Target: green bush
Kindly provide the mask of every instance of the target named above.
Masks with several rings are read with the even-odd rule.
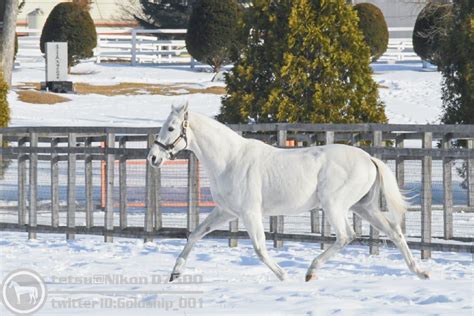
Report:
[[[383,55],[387,49],[389,36],[387,23],[381,10],[375,5],[368,3],[359,3],[354,6],[355,9],[359,18],[359,26],[364,36],[366,42],[370,49],[372,61],[375,61]]]
[[[0,72],[0,128],[8,127],[8,126],[10,119],[10,111],[8,102],[7,98],[8,94],[8,86],[6,82],[4,81],[2,72],[1,74]]]
[[[45,42],[68,42],[68,65],[70,67],[78,63],[80,59],[88,58],[93,56],[93,49],[97,43],[97,35],[94,23],[89,13],[80,5],[76,3],[58,3],[54,8],[48,17],[43,28],[40,40],[40,48],[43,53],[45,52]]]
[[[191,14],[186,37],[186,46],[189,53],[198,61],[210,65],[216,73],[224,65],[232,60],[237,54],[239,39],[237,30],[240,17],[240,7],[236,0],[198,0],[194,6]]]
[[[442,67],[442,62],[443,44],[447,39],[448,28],[452,18],[452,4],[442,4],[433,2],[429,2],[419,14],[415,23],[413,34],[413,47],[415,52],[420,58],[433,64]]]

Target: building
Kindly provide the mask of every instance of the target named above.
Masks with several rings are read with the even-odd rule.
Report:
[[[419,13],[423,8],[427,4],[428,0],[354,0],[353,2],[354,4],[366,2],[371,3],[380,8],[384,15],[389,28],[390,27],[408,27],[413,28],[417,17]]]
[[[134,26],[136,25],[134,21],[130,19],[126,19],[122,11],[121,6],[130,0],[93,0],[91,6],[90,14],[97,27],[117,27]],[[58,0],[26,0],[26,1],[17,18],[17,25],[20,26],[34,28],[41,28],[54,6],[61,2],[72,2],[72,0],[66,0],[62,1]],[[31,21],[33,16],[37,16],[38,17],[36,21]]]

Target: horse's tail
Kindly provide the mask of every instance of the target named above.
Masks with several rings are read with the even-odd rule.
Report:
[[[400,224],[407,209],[408,204],[405,197],[401,193],[397,183],[396,177],[385,163],[377,158],[371,157],[372,162],[374,163],[377,169],[378,180],[386,201],[387,207],[389,212],[386,217],[392,224],[396,225]]]

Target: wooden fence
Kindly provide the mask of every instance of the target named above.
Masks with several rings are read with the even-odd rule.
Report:
[[[139,226],[130,226],[127,221],[128,215],[127,198],[127,161],[145,159],[158,128],[41,127],[14,127],[0,130],[0,143],[9,144],[0,150],[0,192],[6,167],[11,160],[16,162],[17,218],[16,222],[7,221],[0,214],[0,231],[27,231],[29,238],[36,238],[37,233],[65,233],[67,239],[74,239],[76,234],[103,235],[106,242],[112,242],[114,236],[137,237],[150,241],[154,238],[186,238],[199,222],[199,197],[200,191],[199,162],[192,153],[182,152],[178,158],[187,160],[187,192],[186,227],[171,227],[163,224],[163,214],[160,201],[162,196],[160,171],[147,166],[143,176],[145,185],[144,212],[143,223]],[[472,235],[456,237],[453,216],[459,212],[474,215],[474,125],[398,125],[364,124],[341,125],[335,124],[257,124],[253,125],[230,125],[234,130],[246,137],[259,139],[279,147],[319,145],[333,143],[343,143],[359,146],[371,154],[385,160],[395,160],[395,171],[399,185],[404,186],[404,167],[407,160],[421,161],[421,203],[416,211],[421,213],[421,233],[416,240],[409,240],[410,247],[421,250],[421,258],[430,258],[432,250],[473,252]],[[311,230],[306,233],[284,233],[286,216],[272,216],[269,220],[269,229],[266,233],[268,239],[273,240],[275,247],[280,247],[284,240],[319,242],[324,248],[335,240],[321,210],[311,210],[310,214]],[[443,202],[443,240],[432,240],[432,160],[442,160]],[[46,224],[38,223],[38,161],[50,163],[50,221]],[[103,224],[94,223],[93,184],[93,162],[103,162],[105,167]],[[465,161],[466,205],[453,205],[453,164],[454,159]],[[371,254],[377,254],[381,243],[391,243],[379,237],[379,232],[371,227],[367,235],[362,234],[362,220],[354,215],[353,224],[358,237],[353,243],[368,244]],[[58,166],[59,162],[67,162],[67,186],[66,224],[60,225]],[[238,221],[229,223],[229,229],[215,231],[208,237],[229,238],[229,246],[236,246],[239,238],[248,238],[246,231],[240,231]],[[80,163],[84,168],[84,224],[77,225],[77,170]],[[411,144],[415,141],[420,142],[422,148],[405,148],[404,144]],[[118,180],[114,177],[116,161],[118,164]],[[114,187],[119,193],[118,201],[114,200]],[[118,212],[113,213],[116,202],[118,202]],[[473,223],[471,218],[466,221]]]

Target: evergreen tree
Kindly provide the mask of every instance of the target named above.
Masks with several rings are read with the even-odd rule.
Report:
[[[186,39],[186,46],[188,51],[195,59],[212,67],[216,73],[219,72],[220,68],[231,61],[232,57],[236,57],[239,44],[239,39],[237,30],[240,17],[240,9],[236,0],[199,0],[193,8],[189,23]]]
[[[187,28],[187,27],[193,4],[198,0],[189,0],[185,1],[181,0],[162,0],[157,2],[148,0],[139,0],[139,10],[132,10],[136,12],[131,12],[135,20],[143,27],[152,29],[157,28]],[[127,12],[129,11],[126,7]]]
[[[242,32],[248,32],[247,42],[233,68],[226,76],[227,94],[223,99],[221,109],[217,119],[226,123],[245,123],[250,119],[260,122],[266,122],[273,121],[272,117],[264,116],[262,110],[275,83],[276,76],[282,66],[283,52],[285,48],[288,31],[288,19],[292,0],[253,0],[251,6],[245,13],[244,20],[241,26]]]
[[[443,65],[442,69],[443,79],[443,96],[442,94],[444,112],[442,118],[443,122],[449,124],[474,124],[474,2],[471,0],[455,0],[453,6],[453,19],[450,27],[446,44],[443,48]]]
[[[10,111],[7,97],[8,95],[8,86],[3,77],[3,75],[0,71],[0,128],[8,127],[8,126],[10,119]]]
[[[227,78],[228,97],[224,98],[219,119],[228,122],[246,122],[248,117],[261,121],[331,123],[386,122],[384,107],[378,99],[377,85],[371,77],[370,52],[357,25],[358,20],[355,11],[342,0],[296,0],[289,2],[271,2],[265,1],[262,7],[255,6],[257,20],[251,19],[251,29],[255,30],[250,38],[251,43]],[[278,19],[268,13],[274,3],[273,11],[284,12],[289,8],[282,3],[291,5],[290,15],[280,14]],[[258,28],[254,27],[260,15],[267,17],[266,23]],[[268,34],[272,34],[268,42]]]
[[[388,28],[382,11],[376,6],[370,3],[359,3],[354,6],[359,19],[359,28],[362,32],[365,40],[370,49],[371,59],[374,62],[384,54],[387,49],[389,36]]]
[[[414,27],[412,39],[413,39],[413,48],[416,54],[422,59],[442,68],[444,48],[445,43],[448,38],[449,25],[452,24],[452,4],[446,4],[433,2],[429,2],[420,12],[418,16]]]
[[[80,59],[93,57],[93,49],[97,44],[97,36],[94,23],[88,11],[81,5],[77,3],[58,3],[51,12],[47,19],[43,28],[40,40],[40,46],[41,52],[45,53],[45,42],[68,42],[68,65],[70,67],[78,63]]]

